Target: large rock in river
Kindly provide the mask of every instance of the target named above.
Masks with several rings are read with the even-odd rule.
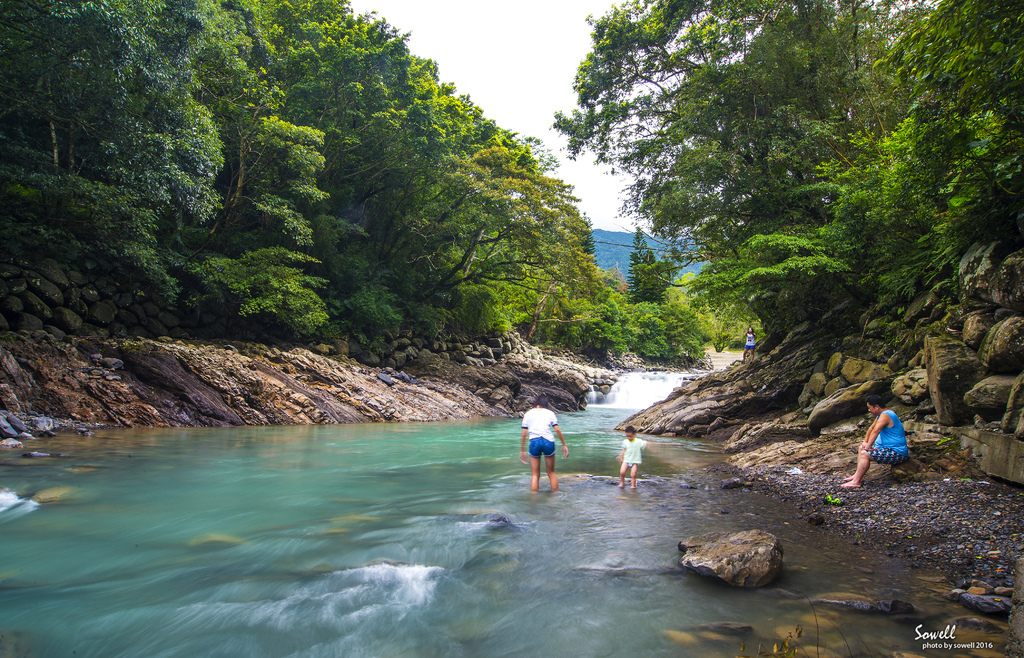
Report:
[[[511,413],[514,400],[520,393],[522,386],[520,380],[503,365],[488,367],[468,366],[434,357],[415,360],[406,364],[404,372],[419,378],[431,379],[455,383],[465,388],[490,404],[501,407]]]
[[[890,380],[876,380],[841,389],[818,403],[812,411],[808,420],[808,426],[815,432],[822,428],[841,420],[866,413],[866,398],[870,395],[884,395],[890,391]]]
[[[680,559],[681,565],[702,575],[719,579],[731,586],[754,588],[769,584],[779,575],[783,565],[783,548],[776,536],[760,530],[749,530],[735,533],[713,532],[691,537],[680,542],[679,549],[685,553]]]
[[[973,419],[973,413],[964,401],[964,395],[983,377],[985,369],[975,352],[962,342],[953,338],[944,336],[929,336],[925,342],[925,356],[929,391],[939,422],[945,425],[956,425]]]
[[[503,360],[503,364],[521,383],[521,396],[517,404],[517,411],[524,411],[532,405],[532,401],[538,394],[548,397],[554,409],[562,411],[576,411],[585,408],[586,395],[589,391],[589,383],[578,371],[542,360],[511,358]]]

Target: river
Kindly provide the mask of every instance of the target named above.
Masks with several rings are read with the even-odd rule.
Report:
[[[720,621],[745,622],[767,643],[802,624],[806,637],[843,655],[920,649],[911,620],[830,611],[789,596],[849,592],[913,601],[932,627],[957,611],[921,590],[924,582],[884,555],[830,539],[823,529],[810,527],[790,505],[738,490],[722,491],[705,467],[722,459],[715,444],[653,436],[637,491],[621,490],[610,482],[571,474],[615,475],[621,433],[611,429],[631,412],[620,406],[592,405],[586,412],[559,415],[572,454],[558,463],[562,491],[530,493],[528,469],[518,462],[519,419],[493,419],[445,423],[202,429],[108,430],[87,438],[70,435],[33,442],[32,449],[70,454],[62,459],[4,458],[0,470],[0,574],[0,655],[81,656],[609,656],[637,652],[650,655],[736,656],[742,640],[695,627]],[[678,540],[704,531],[749,529],[774,531],[785,545],[785,573],[774,586],[758,590],[735,590],[676,569]],[[62,501],[40,505],[27,499],[30,494],[62,487]],[[758,640],[747,637],[746,653],[753,655]]]

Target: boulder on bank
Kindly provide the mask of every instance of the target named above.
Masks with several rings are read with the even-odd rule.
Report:
[[[746,424],[732,434],[723,447],[723,452],[727,454],[750,451],[772,443],[811,438],[811,432],[807,424],[793,423],[780,423],[771,422],[758,424],[750,423]]]
[[[1004,433],[1016,433],[1019,438],[1024,436],[1024,371],[1016,379],[1012,388],[1010,394],[1006,407],[1006,411],[1002,419],[1002,429]]]
[[[1007,411],[1007,404],[1017,377],[1010,375],[997,375],[983,379],[964,395],[964,403],[974,412],[987,421],[1001,420]]]
[[[970,314],[964,319],[962,333],[962,337],[965,343],[970,347],[975,350],[979,349],[985,337],[989,331],[996,323],[994,314],[990,312],[981,311]]]
[[[780,574],[783,564],[783,547],[776,536],[760,530],[749,530],[735,533],[713,532],[691,537],[680,542],[679,549],[685,553],[680,559],[681,566],[708,577],[716,578],[731,586],[751,588],[761,587],[770,583]]]
[[[843,378],[852,384],[860,384],[866,382],[880,380],[889,377],[894,373],[886,366],[862,359],[850,358],[845,361],[840,372]]]
[[[976,243],[965,253],[960,262],[958,274],[960,288],[964,298],[983,301],[1019,311],[1024,309],[1024,249],[1010,253],[1014,246],[1012,241],[1001,242]]]
[[[978,357],[991,371],[1003,373],[1011,372],[1016,373],[1024,369],[1024,316],[1013,316],[996,323],[988,332],[982,342],[978,352]]]
[[[816,432],[825,427],[841,420],[866,413],[865,399],[870,395],[883,395],[889,391],[890,385],[889,380],[875,380],[838,390],[828,397],[816,404],[810,415],[808,422],[811,431]]]
[[[964,396],[984,375],[985,369],[975,352],[962,342],[953,338],[944,336],[929,336],[925,342],[925,356],[929,391],[939,422],[945,425],[958,425],[971,419],[974,415],[964,401]]]
[[[928,397],[928,386],[927,371],[922,368],[916,368],[894,379],[891,389],[892,394],[907,405],[917,405]]]

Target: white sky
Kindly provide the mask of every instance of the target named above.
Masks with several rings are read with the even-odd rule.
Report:
[[[589,153],[583,154],[573,163],[564,151],[566,140],[551,128],[556,111],[571,112],[576,99],[572,86],[577,67],[590,50],[590,27],[586,22],[587,15],[602,16],[615,4],[612,0],[521,0],[513,5],[505,2],[481,2],[477,0],[349,0],[356,13],[374,12],[404,33],[410,33],[408,44],[415,55],[436,61],[441,81],[454,83],[459,93],[468,95],[497,125],[522,135],[540,138],[562,163],[554,175],[574,186],[581,210],[590,218],[594,228],[633,232],[635,220],[621,215],[620,209],[628,179],[614,175],[595,164]]]

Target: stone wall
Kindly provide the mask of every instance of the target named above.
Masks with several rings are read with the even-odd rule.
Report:
[[[65,269],[51,258],[33,262],[21,260],[16,262],[0,263],[0,331],[8,329],[26,331],[38,338],[48,334],[59,340],[68,335],[107,337],[122,337],[133,336],[151,338],[162,336],[184,338],[189,336],[189,329],[199,327],[198,317],[186,320],[167,310],[139,286],[118,281],[104,273],[84,273],[76,269]]]
[[[397,334],[386,332],[371,345],[361,344],[355,337],[345,337],[313,346],[314,351],[326,355],[347,356],[366,366],[401,368],[408,362],[416,359],[436,357],[449,361],[478,367],[492,365],[501,359],[512,356],[537,359],[544,358],[540,350],[528,344],[515,332],[465,339],[452,338],[445,340],[414,335],[412,331],[402,331]]]

